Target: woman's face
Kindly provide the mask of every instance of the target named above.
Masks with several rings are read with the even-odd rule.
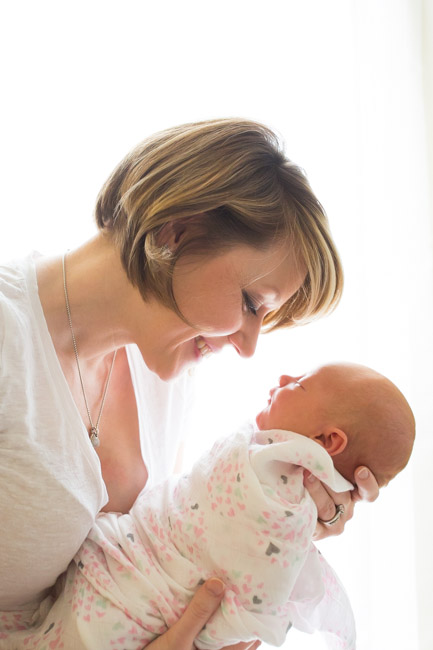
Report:
[[[192,325],[187,324],[171,310],[164,308],[157,330],[149,340],[149,329],[144,344],[140,346],[147,366],[165,380],[175,377],[186,368],[199,362],[205,357],[219,351],[225,346],[232,346],[241,357],[253,356],[265,314],[282,306],[299,288],[304,281],[305,273],[304,267],[297,261],[295,256],[279,245],[264,251],[258,251],[249,246],[239,245],[221,254],[203,259],[180,259],[175,267],[173,281],[174,296],[181,312]]]

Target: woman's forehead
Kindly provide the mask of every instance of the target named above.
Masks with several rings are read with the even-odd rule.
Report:
[[[305,279],[306,271],[304,265],[300,263],[293,251],[277,247],[264,251],[258,251],[251,248],[238,257],[238,264],[241,282],[244,288],[253,287],[265,293],[267,298],[271,299],[276,303],[285,302],[301,285]]]

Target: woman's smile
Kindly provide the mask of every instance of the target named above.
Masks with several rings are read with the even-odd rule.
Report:
[[[195,340],[197,347],[202,358],[205,358],[212,354],[214,351],[208,344],[202,336],[197,336]]]

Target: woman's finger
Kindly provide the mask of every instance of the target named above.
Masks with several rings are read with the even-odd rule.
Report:
[[[319,518],[325,521],[332,519],[334,517],[336,509],[336,503],[332,495],[332,491],[327,489],[315,476],[307,472],[304,480],[304,484],[313,500],[315,503],[317,509],[318,517]],[[350,497],[345,499],[347,503],[350,501]],[[339,498],[342,495],[338,495]]]
[[[356,469],[354,474],[357,487],[353,495],[353,501],[365,500],[371,502],[376,500],[379,494],[379,487],[375,478],[371,471],[366,467],[361,466]]]
[[[209,619],[219,606],[224,594],[225,586],[223,582],[216,578],[211,578],[199,588],[182,616],[169,630],[146,647],[150,650],[192,650],[195,637],[198,635]]]
[[[241,642],[237,644],[228,646],[220,649],[222,650],[256,650],[260,647],[261,643],[261,641],[256,641],[252,642]],[[192,650],[196,650],[195,645]]]
[[[355,503],[361,500],[373,501],[379,496],[379,487],[375,478],[371,471],[367,467],[361,466],[356,469],[354,474],[356,485],[354,490],[341,493],[337,493],[325,486],[315,477],[308,471],[304,471],[304,484],[310,494],[316,505],[318,514],[318,520],[314,536],[315,541],[326,537],[341,534],[347,521],[351,519],[353,515]],[[345,510],[334,523],[326,524],[326,522],[332,520],[337,512],[337,508],[340,504]]]
[[[318,479],[308,472],[305,472],[304,484],[316,505],[319,520],[317,523],[315,532],[313,536],[314,540],[319,540],[329,536],[334,536],[342,533],[346,522],[353,516],[354,504],[351,492],[337,493],[330,489],[325,487]],[[325,522],[333,519],[338,505],[343,505],[344,511],[337,521],[331,525],[327,525]]]

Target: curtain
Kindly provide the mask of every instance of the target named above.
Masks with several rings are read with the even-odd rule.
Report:
[[[342,537],[323,541],[320,546],[345,583],[355,610],[360,650],[430,650],[433,646],[431,625],[433,562],[429,548],[433,525],[428,479],[432,466],[433,270],[432,200],[433,172],[432,3],[428,0],[280,0],[207,3],[200,1],[146,3],[138,0],[59,3],[42,0],[37,3],[20,1],[3,8],[0,47],[4,69],[2,74],[1,169],[3,183],[0,252],[1,261],[35,248],[49,254],[72,248],[94,232],[91,215],[96,194],[113,167],[136,142],[156,130],[182,122],[236,114],[268,123],[284,137],[287,154],[304,168],[327,213],[344,263],[346,282],[343,300],[333,315],[308,327],[262,336],[254,359],[240,362],[230,350],[204,363],[197,371],[198,400],[185,465],[217,437],[251,417],[266,403],[267,392],[282,372],[299,373],[328,360],[339,359],[365,363],[388,375],[405,393],[415,412],[418,427],[415,451],[407,469],[384,490],[375,504],[360,504]],[[320,639],[290,632],[285,648],[321,648]]]

